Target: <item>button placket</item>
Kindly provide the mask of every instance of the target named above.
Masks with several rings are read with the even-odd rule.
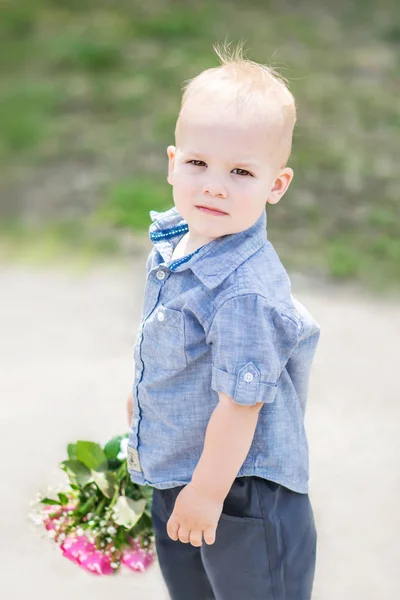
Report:
[[[143,338],[143,332],[145,323],[145,319],[142,317],[139,325],[135,347],[134,357],[135,365],[135,373],[136,377],[135,386],[136,393],[133,395],[137,402],[134,402],[133,410],[133,414],[136,415],[132,420],[132,425],[131,436],[135,446],[137,447],[139,433],[138,429],[140,412],[141,412],[139,397],[139,388],[143,370],[143,364],[141,356],[141,346]]]

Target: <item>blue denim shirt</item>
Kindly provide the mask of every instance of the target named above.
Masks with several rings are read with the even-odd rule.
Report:
[[[250,450],[237,476],[256,475],[281,484],[299,493],[308,493],[309,461],[304,419],[311,365],[319,336],[319,326],[302,304],[292,297],[289,278],[274,249],[267,239],[265,210],[255,224],[247,230],[215,239],[188,255],[171,261],[172,251],[189,228],[175,207],[162,213],[150,212],[152,222],[149,231],[153,246],[148,258],[143,311],[134,349],[135,377],[133,388],[134,408],[128,447],[128,468],[132,481],[162,489],[188,484],[203,450],[208,421],[219,400],[218,392],[223,392],[243,406],[263,402]]]

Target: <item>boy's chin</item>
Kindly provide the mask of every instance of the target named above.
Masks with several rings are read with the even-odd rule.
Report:
[[[232,233],[229,227],[219,226],[213,224],[201,222],[199,224],[199,221],[194,219],[192,222],[188,221],[189,230],[195,231],[198,236],[209,239],[213,239],[228,235]]]

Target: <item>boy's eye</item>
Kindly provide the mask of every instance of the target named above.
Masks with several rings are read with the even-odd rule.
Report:
[[[207,165],[206,164],[204,161],[198,160],[192,160],[188,161],[189,164],[193,164],[194,166],[198,166],[202,167]]]
[[[234,168],[232,172],[238,175],[243,176],[253,176],[251,173],[246,170],[238,168]]]

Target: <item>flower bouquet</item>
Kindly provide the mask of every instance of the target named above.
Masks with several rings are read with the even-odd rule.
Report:
[[[105,575],[116,573],[122,564],[135,571],[145,571],[154,561],[155,555],[151,513],[152,491],[151,487],[139,486],[131,481],[127,467],[128,434],[121,436],[116,436],[109,440],[103,448],[97,443],[90,441],[79,441],[68,445],[68,459],[61,462],[60,466],[67,476],[67,483],[58,487],[56,497],[43,497],[40,493],[32,504],[31,517],[35,524],[44,528],[48,536],[59,546],[63,555],[82,568],[94,574]]]

